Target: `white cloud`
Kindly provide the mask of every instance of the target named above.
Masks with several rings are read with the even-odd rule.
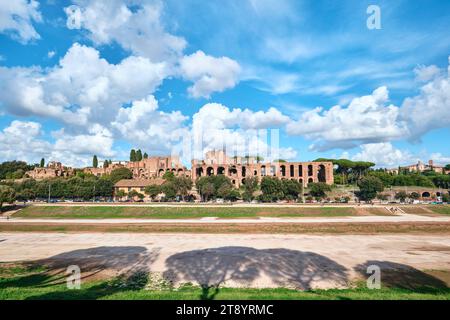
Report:
[[[56,53],[56,52],[52,50],[53,51],[49,51],[47,54],[47,57],[50,59],[54,57]]]
[[[392,105],[385,105],[388,101],[388,92],[386,87],[380,87],[374,91],[371,95],[355,98],[351,102],[348,107],[344,108],[338,105],[324,111],[322,108],[316,108],[303,114],[298,121],[290,122],[287,126],[287,132],[292,135],[302,135],[316,142],[311,149],[323,150],[342,147],[354,147],[357,142],[364,143],[369,143],[387,141],[406,136],[408,132],[404,124],[398,121],[399,112],[399,108]]]
[[[450,164],[450,156],[446,156],[441,153],[432,153],[429,158],[433,160],[434,160],[435,163],[446,165],[446,164]]]
[[[50,161],[60,161],[67,165],[74,166],[89,165],[92,156],[96,154],[101,157],[111,157],[115,154],[112,150],[113,145],[113,141],[112,137],[108,131],[95,126],[87,134],[75,135],[71,135],[67,133],[62,129],[52,134],[55,139],[54,144],[45,139],[41,124],[36,122],[13,120],[0,134],[0,158],[4,160],[22,160],[31,163],[36,163],[43,157]]]
[[[40,38],[40,37],[33,26],[33,22],[41,22],[42,18],[38,9],[39,3],[34,0],[9,0],[0,2],[0,33],[7,33],[13,38],[23,43]]]
[[[116,43],[135,54],[148,58],[153,61],[163,61],[172,60],[182,55],[186,42],[183,38],[175,36],[165,31],[160,19],[161,15],[162,5],[160,1],[124,0],[126,1],[116,0],[105,1],[97,0],[73,0],[74,5],[64,9],[67,15],[67,26],[71,29],[84,29],[89,32],[89,36],[97,45]]]
[[[153,152],[157,152],[166,154],[170,153],[172,146],[180,141],[182,137],[188,134],[188,129],[184,127],[184,122],[188,119],[181,112],[175,111],[168,113],[158,110],[158,104],[154,96],[151,95],[141,100],[135,101],[127,108],[121,108],[118,112],[116,118],[112,123],[112,127],[120,132],[120,137],[128,140],[132,142],[134,146]]]
[[[372,144],[366,144],[361,146],[361,151],[352,157],[352,160],[357,161],[370,161],[376,163],[377,167],[390,167],[412,163],[419,160],[415,158],[407,151],[397,149],[390,143],[374,143]]]
[[[411,134],[410,139],[419,139],[420,136],[431,130],[450,126],[450,65],[449,67],[449,72],[445,75],[436,76],[422,87],[419,95],[411,98],[406,98],[403,103],[401,109],[401,117],[408,123]]]
[[[274,108],[270,108],[267,112],[260,111],[256,112],[246,109],[231,109],[218,103],[210,103],[203,106],[193,117],[192,123],[191,142],[186,139],[184,141],[192,144],[192,157],[197,158],[203,157],[204,153],[209,150],[226,148],[229,155],[262,155],[266,160],[283,158],[286,159],[291,159],[295,157],[297,152],[291,148],[281,148],[278,141],[279,137],[277,128],[287,122],[289,119]]]
[[[75,42],[55,68],[43,69],[37,67],[25,68],[0,68],[0,92],[8,92],[9,94],[2,95],[1,101],[9,112],[21,116],[34,115],[54,118],[66,123],[84,126],[92,122],[107,123],[113,119],[116,113],[122,105],[136,99],[142,98],[153,92],[166,76],[166,65],[162,63],[153,63],[146,58],[131,56],[123,60],[118,64],[110,64],[99,56],[99,51]]]
[[[416,76],[416,80],[421,82],[425,82],[429,81],[433,79],[441,73],[441,71],[436,65],[425,66],[422,65],[417,67],[413,70]]]
[[[182,76],[186,79],[195,82],[188,90],[193,97],[209,97],[212,92],[220,92],[233,87],[237,84],[239,75],[241,68],[237,62],[227,57],[216,58],[208,55],[201,51],[198,51],[190,55],[183,57],[180,62],[180,68]]]

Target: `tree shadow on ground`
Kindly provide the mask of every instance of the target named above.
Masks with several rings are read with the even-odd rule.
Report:
[[[379,267],[381,272],[381,286],[387,288],[394,288],[403,289],[419,293],[437,293],[443,291],[448,291],[449,289],[445,282],[429,274],[412,267],[408,265],[387,261],[371,260],[354,267],[355,271],[365,278],[366,278],[370,275],[366,272],[368,267],[374,265]]]
[[[30,299],[95,299],[124,290],[140,290],[146,286],[151,265],[155,261],[159,254],[159,250],[155,249],[150,252],[144,247],[136,246],[112,246],[110,247],[100,247],[76,250],[59,254],[48,258],[27,263],[26,266],[31,270],[37,267],[45,267],[45,271],[37,273],[26,274],[26,275],[9,279],[4,279],[0,284],[0,289],[5,289],[9,287],[30,287],[41,288],[66,284],[67,278],[66,269],[70,266],[75,265],[79,267],[81,271],[81,290],[70,290],[66,288],[63,290],[30,297]],[[97,277],[102,278],[102,273],[109,278],[112,274],[117,277],[120,283],[106,283],[106,282],[83,289],[83,281],[96,279]]]
[[[174,282],[194,282],[202,288],[200,299],[209,300],[214,299],[219,292],[219,287],[227,281],[233,281],[248,286],[260,276],[267,277],[274,283],[279,286],[291,287],[302,290],[309,290],[315,282],[327,281],[344,286],[347,282],[346,268],[332,260],[316,253],[285,249],[256,249],[248,247],[220,247],[215,248],[182,252],[171,256],[166,261],[166,270],[164,277]]]

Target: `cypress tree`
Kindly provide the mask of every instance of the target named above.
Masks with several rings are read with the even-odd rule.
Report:
[[[139,148],[136,153],[136,161],[141,161],[142,159],[142,152]]]
[[[98,159],[96,155],[94,155],[93,158],[93,167],[96,168],[98,167]]]
[[[144,159],[148,159],[148,154],[145,152],[143,156]]]
[[[40,162],[40,167],[44,167],[45,165],[45,160],[43,157]]]
[[[136,151],[133,149],[131,149],[130,154],[130,161],[132,162],[136,161]]]

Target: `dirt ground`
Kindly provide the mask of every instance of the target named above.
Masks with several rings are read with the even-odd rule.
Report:
[[[149,272],[175,284],[189,282],[209,286],[222,285],[232,287],[291,287],[299,289],[345,287],[355,280],[367,278],[367,266],[376,265],[381,268],[381,281],[390,282],[398,280],[399,273],[409,283],[424,281],[435,284],[447,285],[450,268],[450,236],[442,235],[265,235],[242,234],[238,235],[192,234],[90,233],[7,233],[0,233],[0,261],[4,263],[26,261],[45,265],[54,270],[65,268],[70,265],[78,265],[87,279],[115,275],[132,271]]]

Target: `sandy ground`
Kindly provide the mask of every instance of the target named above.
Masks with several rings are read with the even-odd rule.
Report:
[[[125,273],[131,270],[135,271],[150,272],[178,284],[188,282],[211,286],[219,285],[241,287],[290,287],[302,289],[317,288],[344,287],[357,277],[367,277],[367,266],[372,265],[379,265],[383,282],[383,275],[392,272],[409,272],[412,276],[408,281],[418,281],[425,277],[426,281],[440,281],[424,274],[419,270],[450,270],[450,236],[406,235],[251,235],[171,234],[135,234],[90,233],[74,234],[50,233],[0,233],[0,262],[31,261],[38,261],[56,269],[65,268],[70,265],[79,265],[85,275],[114,274]]]
[[[59,223],[66,224],[70,223],[77,224],[90,224],[94,223],[117,224],[169,223],[181,224],[188,223],[208,223],[206,224],[215,223],[223,224],[236,223],[325,223],[367,223],[365,222],[380,223],[390,222],[394,223],[415,222],[450,222],[450,216],[426,216],[410,214],[398,214],[394,216],[357,216],[335,217],[311,217],[289,218],[263,217],[244,219],[246,218],[232,219],[220,219],[213,217],[208,217],[197,219],[154,219],[138,218],[92,219],[83,219],[79,218],[73,219],[31,218],[11,218],[7,221],[5,217],[0,218],[0,223],[6,223],[10,222],[21,223]]]

